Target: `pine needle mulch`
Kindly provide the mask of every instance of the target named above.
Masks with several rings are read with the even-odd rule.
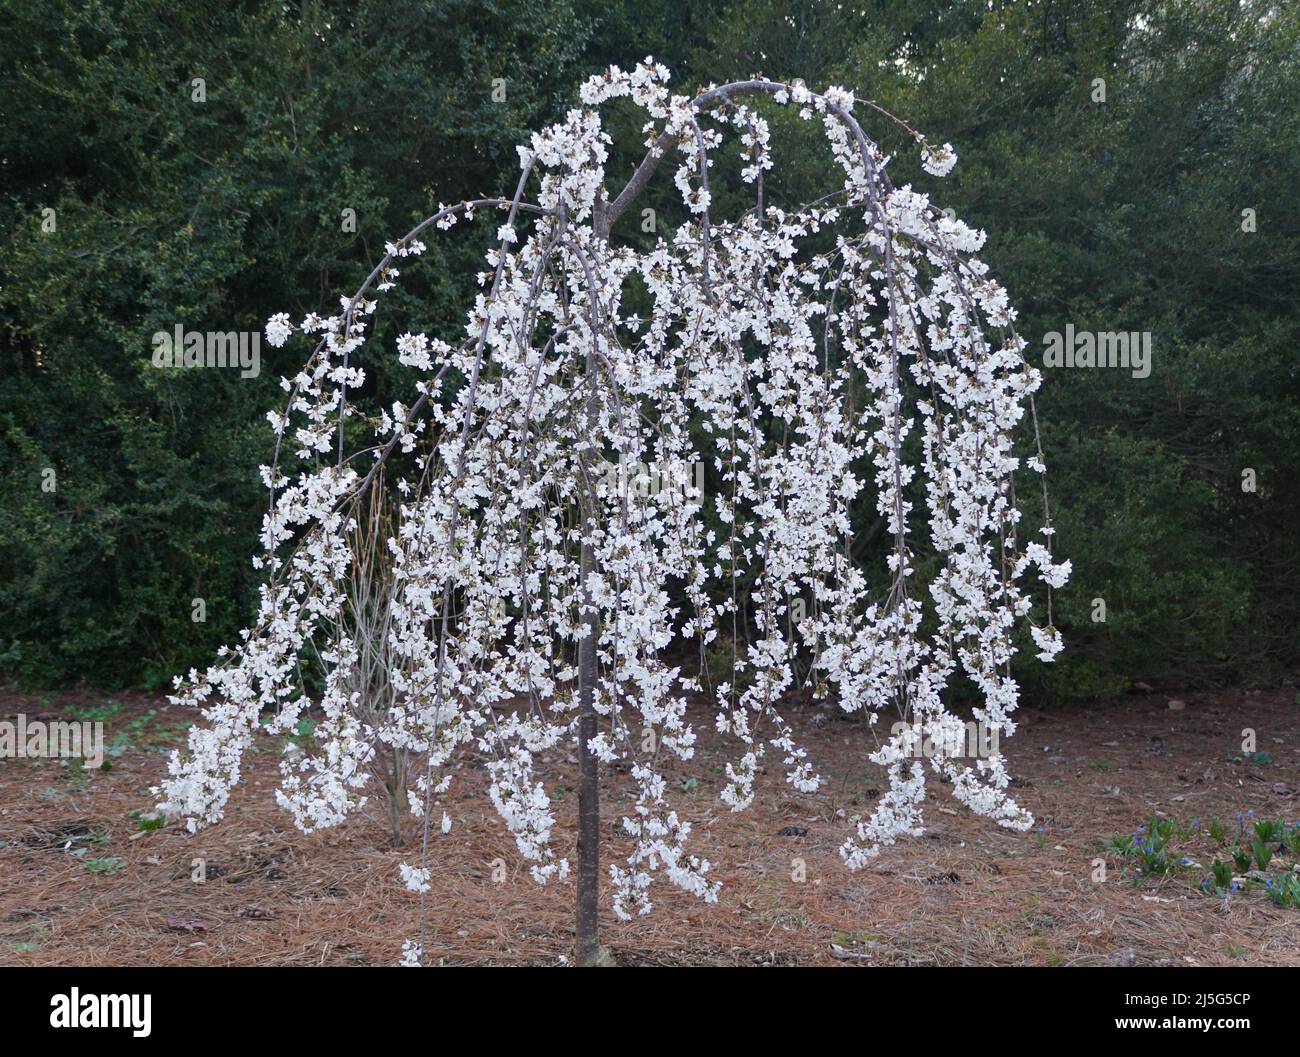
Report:
[[[602,938],[618,965],[1300,965],[1300,910],[1277,908],[1258,890],[1221,898],[1198,888],[1220,848],[1205,833],[1214,818],[1233,831],[1265,816],[1300,823],[1300,708],[1293,688],[1253,692],[1137,694],[1093,705],[1023,710],[1019,734],[1006,745],[1016,798],[1036,816],[1035,830],[1014,834],[972,816],[935,783],[927,804],[928,834],[886,850],[864,871],[849,873],[836,852],[882,775],[867,759],[868,730],[809,703],[792,703],[787,712],[826,782],[817,795],[797,795],[782,782],[779,760],[770,760],[753,807],[733,814],[717,798],[727,753],[703,705],[695,717],[701,738],[696,760],[669,771],[674,807],[694,824],[693,845],[723,886],[715,906],[656,883],[653,913],[624,924],[602,899]],[[110,770],[86,774],[49,760],[0,759],[0,965],[392,965],[418,929],[417,899],[401,885],[396,864],[417,861],[420,821],[408,819],[403,848],[393,848],[378,801],[337,830],[303,836],[274,804],[277,752],[269,740],[259,743],[222,823],[192,836],[176,825],[144,833],[137,822],[189,717],[155,697],[80,692],[37,699],[10,692],[0,695],[0,718],[67,718],[67,709],[107,709],[107,738],[126,730]],[[536,886],[490,806],[481,778],[467,760],[458,771],[448,808],[454,828],[435,837],[427,928],[430,959],[448,964],[559,964],[572,953],[573,885]],[[1112,838],[1144,826],[1153,815],[1180,820],[1188,835],[1172,847],[1194,863],[1167,877],[1131,879],[1133,862],[1106,848]],[[546,762],[558,812],[556,848],[573,848],[576,763],[562,751]],[[627,853],[617,820],[627,803],[624,777],[604,775],[605,861]],[[1261,756],[1241,758],[1242,729],[1255,729]]]

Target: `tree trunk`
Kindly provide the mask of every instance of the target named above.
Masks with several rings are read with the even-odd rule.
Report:
[[[598,671],[596,652],[599,623],[586,583],[596,564],[591,541],[594,527],[594,497],[583,496],[581,512],[583,542],[581,547],[580,566],[582,582],[580,594],[585,611],[581,620],[587,632],[578,647],[578,749],[579,767],[578,790],[578,866],[575,932],[575,961],[578,966],[596,966],[602,964],[598,927],[599,853],[599,803],[598,762],[588,746],[597,733],[597,714],[594,707]],[[609,227],[604,204],[598,200],[593,218],[593,231],[598,240],[607,240]],[[591,417],[594,436],[597,410],[596,386],[593,381],[587,401],[587,413]],[[586,367],[589,378],[594,379],[596,374],[595,355],[588,350]],[[590,461],[590,452],[583,457]]]
[[[600,953],[597,916],[599,872],[599,794],[597,760],[589,748],[589,741],[597,734],[597,718],[594,706],[596,683],[596,639],[598,630],[595,611],[588,611],[582,619],[587,633],[578,646],[578,689],[579,701],[578,860],[575,961],[580,966],[599,965]],[[589,602],[586,581],[594,565],[591,544],[584,539],[581,552],[582,594],[585,603]],[[584,535],[589,537],[590,515],[584,512]]]
[[[385,777],[385,790],[387,795],[392,842],[394,847],[403,846],[402,820],[408,812],[409,806],[406,790],[406,750],[394,747],[391,751],[389,759],[389,769]]]

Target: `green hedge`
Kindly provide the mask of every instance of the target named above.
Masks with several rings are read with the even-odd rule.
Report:
[[[516,173],[515,143],[573,103],[576,83],[592,70],[653,54],[672,65],[680,88],[755,73],[850,85],[959,151],[961,162],[944,182],[922,175],[911,143],[868,120],[896,155],[891,170],[990,232],[985,256],[1012,293],[1034,357],[1051,329],[1151,331],[1154,349],[1150,378],[1113,370],[1050,370],[1040,406],[1060,548],[1076,568],[1057,615],[1070,649],[1049,672],[1025,666],[1033,693],[1053,697],[1101,694],[1136,681],[1264,680],[1297,660],[1297,452],[1300,448],[1300,26],[1295,9],[1221,0],[1200,3],[878,4],[561,2],[168,3],[163,0],[0,2],[0,223],[0,665],[30,684],[161,684],[230,639],[251,613],[256,583],[249,561],[264,499],[255,468],[270,455],[263,413],[279,405],[278,376],[295,368],[297,351],[264,348],[258,378],[227,371],[160,372],[149,363],[153,331],[259,329],[271,312],[325,310],[360,281],[388,239],[443,201],[505,189]],[[431,243],[430,264],[394,313],[405,326],[457,328],[483,247],[470,236]],[[829,179],[822,158],[795,141],[781,154],[769,198],[794,202]],[[382,401],[401,386],[396,368],[373,364],[367,395]],[[1242,231],[1242,209],[1255,209],[1256,231]],[[1106,600],[1106,623],[1093,622],[1094,598]],[[343,231],[342,210],[356,210],[356,232]],[[505,103],[492,100],[493,79],[505,79]],[[194,598],[205,600],[206,622],[192,621]],[[206,102],[193,101],[193,78],[204,78]],[[1106,102],[1094,102],[1095,78],[1105,78]],[[667,181],[653,201],[671,213]]]

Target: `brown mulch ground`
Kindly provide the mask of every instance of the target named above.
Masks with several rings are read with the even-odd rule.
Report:
[[[1161,693],[1137,694],[1084,707],[1021,711],[1021,731],[1005,745],[1019,801],[1037,816],[1034,831],[1013,834],[970,815],[935,785],[927,808],[928,834],[885,851],[869,869],[850,874],[836,852],[881,777],[866,757],[867,728],[808,706],[790,708],[798,737],[828,781],[819,795],[795,796],[772,766],[754,807],[735,815],[717,800],[726,753],[704,709],[696,717],[701,740],[697,760],[672,771],[674,805],[695,824],[694,843],[724,887],[713,907],[657,883],[655,912],[632,923],[618,923],[603,901],[603,938],[619,964],[832,964],[865,965],[996,964],[1300,964],[1300,910],[1277,908],[1257,889],[1222,898],[1198,890],[1213,858],[1228,855],[1203,833],[1216,817],[1237,833],[1239,814],[1300,821],[1300,705],[1294,689],[1178,695],[1180,711]],[[111,770],[87,773],[51,760],[0,760],[0,963],[24,965],[347,965],[392,964],[417,926],[415,899],[402,885],[379,802],[335,831],[305,837],[274,804],[277,747],[267,738],[246,762],[244,780],[220,825],[190,836],[179,825],[142,833],[137,819],[190,717],[156,697],[79,692],[31,697],[10,692],[0,696],[0,718],[54,719],[104,715],[109,743],[118,742]],[[572,953],[572,883],[536,887],[500,825],[475,773],[465,765],[452,789],[453,832],[436,838],[429,951],[449,964],[555,964]],[[1202,824],[1173,847],[1198,863],[1171,876],[1130,882],[1132,862],[1104,849],[1110,839],[1141,827],[1154,814]],[[563,753],[551,762],[549,780],[558,795],[557,848],[572,847],[575,765]],[[616,854],[617,775],[611,777],[602,821]],[[1254,728],[1268,762],[1239,758],[1244,727]],[[1092,880],[1098,857],[1107,859],[1108,880]],[[409,819],[407,861],[420,824]],[[494,861],[506,863],[506,880],[493,881]],[[206,881],[193,880],[197,859],[205,860]]]

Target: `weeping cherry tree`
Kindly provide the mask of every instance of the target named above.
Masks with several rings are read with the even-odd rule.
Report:
[[[363,803],[379,759],[408,761],[410,807],[423,821],[418,861],[400,866],[405,883],[420,895],[419,931],[402,960],[421,964],[428,948],[426,902],[456,754],[466,748],[484,763],[492,803],[539,884],[567,878],[571,865],[551,837],[557,817],[538,760],[556,747],[575,746],[579,770],[575,959],[598,961],[599,766],[616,765],[633,779],[621,822],[630,852],[607,869],[617,918],[647,913],[656,876],[712,902],[720,891],[667,795],[666,760],[691,760],[697,741],[687,702],[700,701],[733,747],[721,799],[736,811],[753,801],[758,773],[772,761],[797,792],[816,792],[821,779],[781,709],[800,686],[866,718],[864,751],[889,777],[886,793],[846,831],[840,855],[854,869],[902,836],[921,834],[927,774],[941,776],[959,802],[1009,828],[1026,829],[1032,819],[1010,796],[1001,753],[972,759],[950,750],[965,725],[944,702],[958,678],[977,690],[976,719],[1009,736],[1019,693],[1009,665],[1025,625],[1045,662],[1062,647],[1051,621],[1051,588],[1064,584],[1070,563],[1054,563],[1045,492],[1042,528],[1022,531],[1015,477],[1045,473],[1032,399],[1041,377],[1025,360],[1007,295],[975,256],[985,237],[886,174],[887,161],[854,114],[897,120],[847,91],[754,79],[673,96],[665,67],[648,60],[629,73],[614,67],[581,87],[581,105],[519,149],[521,172],[513,196],[445,205],[396,242],[336,316],[272,317],[266,336],[277,347],[299,331],[315,345],[271,423],[279,442],[263,478],[271,496],[261,536],[264,579],[256,623],[206,671],[178,681],[175,701],[204,710],[158,792],[164,809],[194,828],[220,819],[255,731],[290,734],[309,707],[319,717],[307,750],[283,757],[277,799],[304,832],[336,825]],[[394,352],[420,378],[409,400],[368,416],[358,406],[367,323],[431,236],[484,215],[495,218],[495,239],[462,335],[401,334]],[[793,212],[764,202],[774,105],[820,126],[843,184]],[[685,220],[644,250],[609,236],[667,158]],[[601,109],[620,97],[644,112],[647,154],[617,195],[605,182],[610,145]],[[716,216],[710,171],[728,148],[751,204],[739,217]],[[357,570],[381,549],[388,574],[382,603],[357,606]],[[878,569],[850,551],[866,508],[886,543]],[[957,157],[898,122],[917,141],[927,173],[945,176]],[[726,680],[668,658],[729,651]],[[383,708],[365,700],[358,670],[371,672],[382,657]],[[394,489],[392,517],[372,516],[378,479]],[[1045,585],[1046,617],[1033,620],[1026,575]],[[382,630],[367,625],[364,611],[383,613]],[[1033,439],[1023,458],[1014,441],[1022,431]],[[636,486],[650,467],[660,486]]]

